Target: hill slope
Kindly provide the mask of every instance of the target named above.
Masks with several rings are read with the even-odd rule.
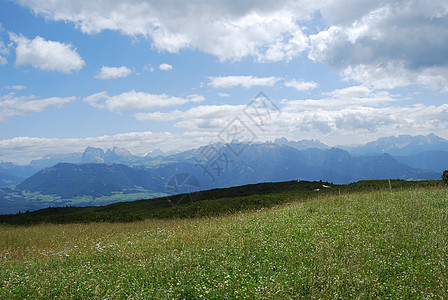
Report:
[[[245,212],[220,217],[183,220],[152,220],[130,223],[108,223],[24,226],[18,227],[0,225],[0,299],[22,298],[90,298],[215,299],[246,298],[287,299],[295,298],[390,299],[444,298],[448,289],[447,268],[448,255],[446,211],[448,207],[447,188],[432,188],[384,191],[382,190],[346,193],[316,197],[308,201],[249,213]]]
[[[35,211],[10,215],[0,215],[0,223],[17,224],[56,223],[101,222],[126,222],[151,218],[161,219],[205,217],[215,216],[242,211],[265,208],[299,199],[303,201],[317,196],[369,190],[389,189],[389,181],[362,181],[347,185],[335,185],[325,182],[291,181],[287,182],[253,184],[223,189],[215,189],[144,200],[120,202],[103,206],[81,207],[52,207]],[[396,189],[427,187],[437,187],[441,185],[441,181],[421,181],[417,182],[397,180],[391,180],[391,188]]]

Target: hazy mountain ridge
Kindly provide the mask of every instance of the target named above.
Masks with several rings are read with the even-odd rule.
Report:
[[[38,171],[55,165],[59,163],[77,163],[81,162],[82,157],[83,153],[77,152],[78,153],[60,154],[51,154],[47,155],[40,159],[36,160],[32,160],[28,166],[32,167]]]
[[[38,169],[30,165],[26,166],[21,166],[8,162],[0,162],[0,187],[14,186],[14,185],[18,184],[24,180],[38,171]]]
[[[314,149],[328,149],[329,147],[323,143],[318,140],[318,139],[294,141],[290,141],[284,137],[280,138],[274,139],[274,143],[289,146],[299,150],[304,150],[313,148]]]
[[[119,192],[125,190],[129,191],[143,189],[150,191],[160,191],[164,183],[163,179],[148,170],[144,169],[133,168],[120,164],[89,163],[81,164],[60,163],[52,167],[42,170],[27,179],[16,187],[17,189],[46,194],[57,195],[63,198],[68,198],[86,195],[94,197],[111,195],[115,192]]]
[[[428,136],[420,135],[415,136],[407,135],[401,135],[397,137],[393,136],[380,138],[374,141],[361,146],[339,146],[337,147],[348,151],[354,155],[365,155],[381,153],[387,153],[393,155],[408,156],[431,150],[441,150],[448,151],[448,141],[433,134],[426,135]]]
[[[444,170],[448,169],[448,151],[438,150],[432,150],[430,151],[426,151],[419,153],[415,155],[407,156],[394,156],[397,160],[413,168],[432,170],[433,171],[442,173]]]
[[[386,153],[362,155],[355,155],[361,150],[351,152],[341,149],[327,147],[318,140],[291,142],[283,138],[274,143],[270,142],[255,144],[234,143],[225,145],[221,143],[205,146],[175,154],[162,157],[141,157],[133,155],[125,149],[115,147],[105,151],[99,148],[88,147],[82,155],[78,154],[45,157],[40,163],[53,161],[58,157],[62,160],[73,159],[76,163],[60,163],[40,171],[25,180],[13,189],[5,190],[0,194],[0,198],[7,199],[10,208],[12,199],[19,199],[17,195],[27,195],[34,193],[65,199],[76,197],[91,197],[94,205],[95,197],[106,197],[122,193],[149,193],[168,194],[176,192],[166,186],[179,174],[191,174],[199,183],[198,189],[221,188],[263,182],[275,182],[293,180],[321,180],[336,183],[347,183],[360,180],[377,179],[403,179],[407,180],[440,179],[440,169],[448,169],[448,151],[436,151],[424,152],[411,156],[404,155],[395,157]],[[399,149],[411,149],[408,147],[428,147],[423,141],[440,146],[447,141],[431,135],[425,138],[418,136],[414,140],[405,135],[400,137],[379,139],[376,144],[366,145],[368,150],[381,144],[381,149]],[[31,165],[40,165],[35,161],[29,166],[17,168],[30,171]],[[2,165],[14,169],[15,165],[4,163],[0,165],[0,177]],[[39,205],[30,201],[31,208],[35,209]],[[315,145],[320,148],[306,148],[306,145],[311,146]],[[13,193],[16,197],[7,197]],[[20,207],[26,207],[23,201]]]

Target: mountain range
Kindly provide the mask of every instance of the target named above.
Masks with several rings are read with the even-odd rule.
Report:
[[[0,213],[15,213],[21,210],[31,210],[49,206],[84,205],[96,205],[127,200],[132,200],[199,190],[228,187],[263,182],[275,182],[293,180],[321,180],[338,184],[374,179],[398,179],[413,180],[440,179],[441,172],[448,167],[448,141],[431,134],[427,136],[416,136],[404,135],[397,137],[388,137],[363,145],[331,148],[318,140],[289,141],[285,138],[276,139],[272,142],[253,144],[246,144],[235,141],[229,144],[217,143],[170,155],[146,155],[142,157],[133,155],[126,149],[114,147],[105,151],[100,148],[88,147],[84,152],[60,155],[49,155],[26,166],[18,166],[11,163],[0,163],[0,209]]]

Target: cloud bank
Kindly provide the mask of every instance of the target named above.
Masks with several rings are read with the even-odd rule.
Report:
[[[129,150],[134,154],[139,155],[143,155],[151,150],[160,149],[164,151],[183,150],[187,150],[208,143],[213,140],[214,134],[210,134],[206,132],[197,132],[193,131],[182,134],[177,134],[166,132],[155,132],[148,131],[144,132],[131,132],[113,135],[109,135],[81,138],[67,138],[63,139],[55,138],[29,137],[17,137],[5,140],[0,140],[0,160],[9,161],[22,164],[26,164],[35,159],[39,159],[50,153],[62,154],[66,153],[83,152],[87,146],[99,147],[103,149],[111,149],[115,146],[124,148]]]
[[[249,1],[222,0],[212,1],[205,0],[191,1],[174,0],[168,1],[142,0],[81,1],[71,0],[15,0],[20,4],[31,9],[35,13],[51,20],[71,22],[84,33],[92,34],[107,30],[114,30],[133,37],[143,37],[151,40],[155,49],[175,53],[183,49],[191,49],[214,55],[222,61],[237,61],[249,57],[259,62],[290,61],[305,52],[312,61],[323,63],[341,72],[344,79],[380,89],[387,89],[414,84],[422,84],[434,89],[445,90],[448,85],[448,4],[445,0],[397,0],[393,1],[345,0],[313,1],[309,0]],[[325,26],[320,27],[314,26],[318,15]]]
[[[110,96],[105,91],[93,94],[83,99],[83,101],[94,107],[117,112],[128,110],[150,110],[154,108],[182,105],[191,102],[196,103],[206,100],[203,96],[195,94],[190,95],[184,98],[171,96],[164,94],[153,94],[142,92],[137,92],[134,90],[117,95]]]

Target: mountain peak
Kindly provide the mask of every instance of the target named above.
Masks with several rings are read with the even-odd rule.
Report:
[[[81,161],[84,163],[88,163],[92,162],[99,163],[103,163],[105,154],[103,150],[100,148],[90,147],[90,146],[86,148],[82,156],[82,157]]]
[[[132,156],[131,152],[126,149],[117,147],[114,147],[112,151],[115,154],[119,156],[128,157]]]
[[[304,140],[294,141],[289,141],[287,138],[283,137],[282,138],[278,138],[274,140],[274,143],[282,145],[286,145],[295,148],[299,150],[312,149],[310,148],[324,149],[328,149],[329,147],[317,139]]]

